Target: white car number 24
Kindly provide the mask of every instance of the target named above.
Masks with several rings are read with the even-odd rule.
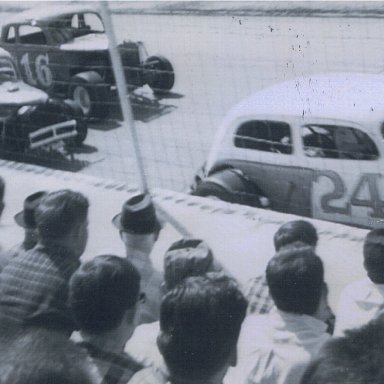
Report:
[[[374,222],[383,226],[384,218],[384,202],[380,196],[380,192],[383,180],[383,176],[378,173],[364,173],[358,176],[357,180],[351,182],[348,189],[342,178],[337,172],[329,170],[325,170],[316,172],[313,187],[313,195],[315,208],[318,218],[325,219],[329,219],[337,215],[340,218],[344,216],[345,220],[341,219],[340,221],[352,222],[356,224],[364,224],[369,223],[370,227]],[[355,209],[360,209],[359,214]]]
[[[20,63],[23,68],[25,74],[27,78],[27,82],[32,85],[41,87],[45,88],[49,88],[53,82],[53,78],[51,70],[48,65],[49,63],[49,59],[48,54],[38,54],[34,60],[31,58],[29,53],[24,53],[21,58]],[[31,60],[33,61],[31,64]]]

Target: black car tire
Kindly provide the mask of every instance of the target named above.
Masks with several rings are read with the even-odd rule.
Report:
[[[230,193],[221,186],[215,183],[208,181],[202,181],[197,185],[195,190],[192,193],[192,195],[197,196],[210,198],[214,198],[228,202],[233,202],[233,199]]]
[[[80,107],[82,112],[85,117],[91,117],[104,118],[109,114],[108,96],[107,87],[101,85],[97,83],[91,83],[82,78],[75,76],[72,80],[69,93],[69,97]]]
[[[146,83],[148,84],[155,94],[162,94],[166,93],[173,87],[175,80],[175,76],[173,67],[169,60],[162,56],[151,56],[146,60],[145,65],[146,70],[145,75]]]

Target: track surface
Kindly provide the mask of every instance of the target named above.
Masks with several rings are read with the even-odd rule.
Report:
[[[176,83],[172,93],[156,106],[134,105],[135,122],[139,137],[147,175],[150,186],[180,191],[187,187],[197,169],[206,158],[215,130],[229,108],[244,97],[267,85],[305,73],[333,71],[347,71],[380,72],[384,67],[384,19],[353,18],[255,17],[208,16],[112,15],[118,39],[140,40],[144,42],[149,54],[161,53],[175,65]],[[129,131],[118,121],[118,114],[115,110],[107,121],[92,121],[86,145],[76,151],[76,162],[69,162],[47,156],[41,160],[27,159],[46,166],[60,168],[127,182],[131,185],[138,184]],[[3,13],[0,17],[0,22],[8,16]]]

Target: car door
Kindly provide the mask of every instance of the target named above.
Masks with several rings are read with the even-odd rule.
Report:
[[[312,171],[304,167],[298,162],[295,147],[295,133],[289,121],[266,118],[252,118],[240,122],[233,131],[234,135],[230,142],[226,142],[226,147],[231,147],[231,153],[225,154],[226,158],[224,162],[243,171],[264,193],[269,200],[271,209],[283,212],[307,216],[311,214],[310,194]]]
[[[22,77],[24,81],[31,85],[44,90],[48,92],[52,91],[56,77],[57,70],[51,63],[57,48],[49,44],[49,39],[45,30],[41,27],[37,25],[23,24],[15,26],[15,43],[12,47],[12,52],[16,59]]]
[[[341,122],[324,122],[322,123],[306,124],[301,127],[304,161],[307,167],[314,170],[311,192],[311,198],[312,214],[314,218],[367,227],[383,227],[384,219],[384,204],[383,161],[381,157],[380,144],[383,138],[370,136],[356,124]]]

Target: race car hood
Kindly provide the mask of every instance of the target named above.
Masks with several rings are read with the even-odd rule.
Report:
[[[61,45],[59,49],[66,51],[103,51],[108,49],[108,41],[107,36],[103,33],[101,34],[97,33],[93,33],[87,35],[76,38],[72,41]]]
[[[14,106],[33,105],[43,103],[48,99],[48,95],[43,91],[28,85],[22,82],[5,82],[0,85],[0,105],[16,105]]]

